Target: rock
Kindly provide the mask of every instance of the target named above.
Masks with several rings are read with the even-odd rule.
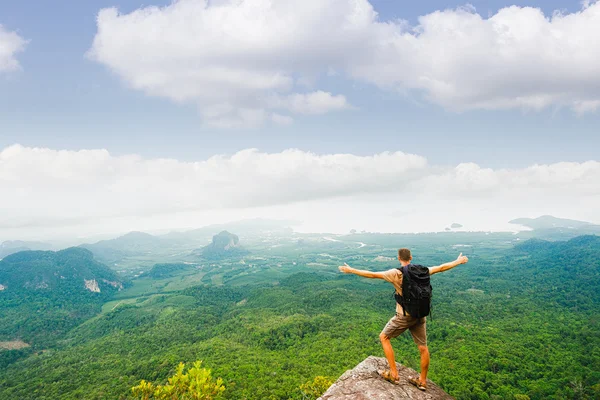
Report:
[[[86,289],[92,292],[100,293],[101,291],[96,280],[95,279],[89,280],[84,279]]]
[[[227,231],[223,231],[213,237],[212,243],[200,250],[200,254],[207,259],[212,259],[216,260],[227,257],[240,257],[248,254],[249,252],[240,245],[239,237],[238,236]]]
[[[318,400],[366,400],[370,399],[385,400],[391,400],[410,399],[423,400],[454,399],[431,381],[427,380],[427,391],[421,391],[408,382],[408,378],[419,375],[416,371],[396,363],[400,378],[400,383],[396,385],[385,380],[378,375],[377,371],[389,368],[385,358],[370,356],[353,369],[346,371]]]

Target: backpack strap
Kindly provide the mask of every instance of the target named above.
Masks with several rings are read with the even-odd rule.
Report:
[[[404,286],[404,280],[408,275],[408,265],[411,265],[409,264],[404,266],[401,269],[401,271],[403,275],[403,285],[401,286]],[[404,301],[402,301],[402,304],[403,316],[406,316]],[[403,294],[404,296],[404,292],[403,290]],[[402,298],[403,300],[403,295]]]

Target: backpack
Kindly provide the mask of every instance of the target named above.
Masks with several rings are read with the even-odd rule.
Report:
[[[421,265],[410,264],[398,269],[403,273],[402,292],[402,296],[395,292],[395,296],[396,302],[402,306],[404,315],[408,312],[413,318],[421,318],[430,314],[431,308],[432,287],[430,283],[430,273],[428,268]]]

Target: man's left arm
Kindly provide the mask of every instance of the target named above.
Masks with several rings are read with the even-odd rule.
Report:
[[[385,279],[384,276],[384,272],[375,272],[363,270],[356,269],[349,266],[348,264],[344,263],[344,265],[338,267],[340,271],[346,273],[350,274],[354,274],[362,277],[374,279]]]
[[[468,262],[468,256],[463,256],[461,252],[460,254],[456,260],[448,263],[433,267],[429,267],[430,272],[430,276],[431,275],[449,270],[457,266],[457,265],[464,264]]]

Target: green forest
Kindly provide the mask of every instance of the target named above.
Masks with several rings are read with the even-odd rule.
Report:
[[[430,266],[453,260],[460,251],[469,256],[471,262],[433,277],[433,315],[427,322],[431,364],[429,378],[457,399],[600,399],[600,236],[582,236],[566,241],[516,240],[509,235],[459,234],[450,233],[430,236],[356,235],[349,241],[283,240],[276,246],[247,245],[250,254],[216,260],[165,264],[164,260],[124,285],[123,291],[107,291],[92,299],[70,296],[71,301],[61,303],[55,296],[35,295],[8,298],[7,291],[0,292],[2,319],[16,318],[20,324],[5,325],[0,331],[0,341],[21,338],[32,346],[17,350],[0,350],[0,399],[128,399],[142,380],[163,385],[182,363],[190,365],[199,360],[226,387],[221,396],[226,399],[307,399],[306,389],[317,379],[332,381],[370,355],[384,356],[377,336],[394,311],[393,287],[388,283],[337,273],[337,266],[345,262],[360,269],[383,270],[396,267],[395,248],[412,245],[415,261]],[[392,340],[398,362],[418,370],[420,356],[409,334]],[[9,264],[8,258],[0,262],[0,271]]]

